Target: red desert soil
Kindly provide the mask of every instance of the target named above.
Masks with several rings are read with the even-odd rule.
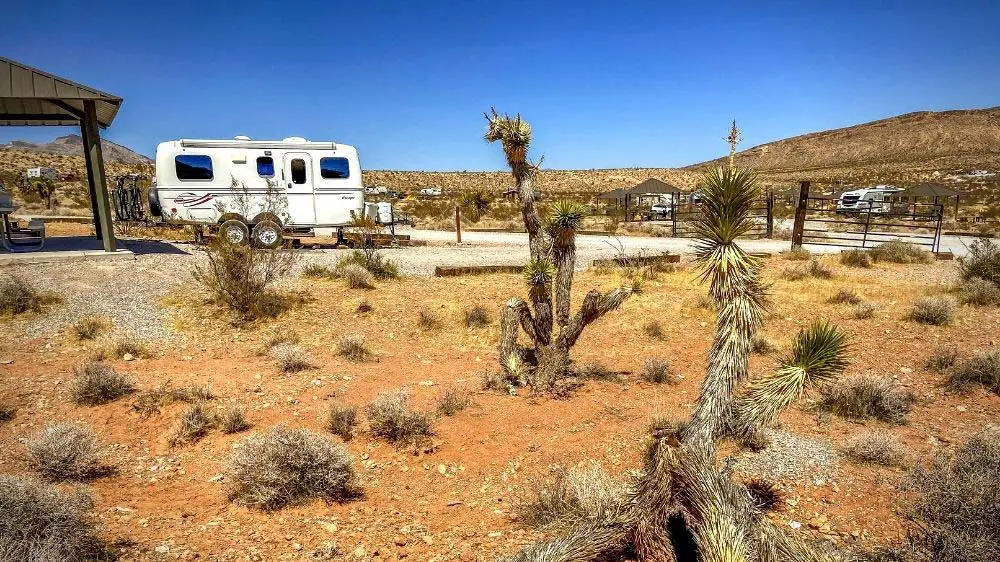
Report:
[[[488,560],[542,536],[519,527],[511,505],[553,464],[595,459],[616,476],[638,467],[647,426],[652,415],[687,416],[697,395],[713,331],[713,313],[697,306],[704,291],[690,266],[647,283],[646,291],[588,329],[573,352],[577,362],[597,362],[626,373],[620,382],[588,382],[571,398],[558,400],[542,396],[510,396],[480,391],[482,374],[495,367],[496,315],[506,297],[526,292],[518,275],[449,278],[412,278],[380,283],[375,291],[348,290],[340,281],[293,280],[314,299],[276,321],[242,329],[231,327],[214,308],[190,296],[193,281],[162,303],[186,343],[154,344],[152,358],[113,362],[116,368],[137,378],[141,392],[170,381],[174,386],[211,385],[218,406],[236,398],[247,405],[250,431],[230,436],[214,430],[196,444],[171,447],[167,439],[186,405],[174,404],[144,420],[132,408],[134,397],[97,407],[74,406],[67,397],[73,367],[104,344],[76,341],[69,327],[52,338],[19,338],[20,318],[0,320],[6,336],[0,344],[0,400],[18,407],[16,419],[0,427],[0,473],[26,472],[21,440],[53,420],[78,420],[89,424],[111,448],[119,473],[91,482],[103,536],[122,545],[124,560],[201,559],[245,560],[308,559],[336,544],[336,559]],[[902,319],[919,296],[948,292],[956,274],[952,262],[910,266],[881,265],[872,270],[847,269],[824,257],[835,273],[834,279],[791,282],[777,277],[791,263],[774,257],[766,264],[775,306],[765,335],[783,349],[797,330],[818,317],[834,321],[853,334],[852,362],[847,375],[867,373],[893,376],[919,397],[906,426],[853,422],[811,413],[805,400],[781,417],[784,431],[825,442],[833,448],[866,427],[884,426],[902,439],[916,460],[924,463],[939,449],[951,447],[1000,417],[1000,398],[979,389],[970,395],[950,395],[940,385],[942,377],[923,368],[924,359],[939,346],[955,345],[966,354],[995,344],[1000,327],[999,309],[961,307],[952,326],[927,328]],[[364,407],[380,391],[408,388],[418,409],[432,409],[439,393],[456,386],[474,391],[474,405],[452,417],[437,419],[432,447],[416,450],[375,440],[362,430],[347,444],[364,485],[364,498],[344,504],[309,503],[266,514],[227,502],[222,474],[228,454],[248,435],[278,424],[324,432],[323,420],[333,399]],[[787,527],[792,520],[803,523],[797,532],[849,546],[871,546],[897,539],[902,531],[897,485],[904,473],[901,469],[860,467],[840,458],[825,479],[805,475],[780,481],[789,501],[773,517]],[[274,331],[297,330],[318,367],[296,374],[283,374],[259,351]],[[379,357],[376,363],[352,364],[335,355],[335,343],[344,334],[361,334]],[[638,377],[645,358],[665,357],[684,378],[678,386],[652,385]],[[827,297],[848,286],[880,306],[872,319],[854,320],[847,305],[826,304]],[[619,282],[618,274],[589,271],[576,276],[576,296],[593,287],[608,288]],[[478,302],[494,314],[490,327],[470,330],[462,324],[463,311]],[[423,332],[416,323],[421,308],[433,311],[445,322],[441,329]],[[663,342],[646,335],[643,326],[654,318],[664,326]],[[754,355],[750,371],[761,372],[773,364],[771,359]],[[363,297],[373,305],[373,312],[361,315],[354,311]]]

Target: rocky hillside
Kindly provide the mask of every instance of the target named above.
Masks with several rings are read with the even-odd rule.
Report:
[[[81,136],[72,134],[59,137],[48,143],[39,144],[20,140],[15,140],[0,146],[0,151],[12,150],[16,151],[60,155],[83,156],[83,145]],[[103,155],[106,162],[114,162],[128,164],[139,164],[152,163],[151,159],[126,147],[102,138],[102,145]]]

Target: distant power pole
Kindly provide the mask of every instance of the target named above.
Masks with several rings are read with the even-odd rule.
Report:
[[[741,132],[736,123],[734,118],[728,137],[726,138],[727,142],[730,146],[729,166],[733,168],[736,151],[736,147],[742,139],[740,134]]]

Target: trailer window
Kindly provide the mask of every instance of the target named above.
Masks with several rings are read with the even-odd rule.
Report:
[[[262,177],[274,177],[275,174],[273,157],[264,156],[256,158],[257,170],[258,175]]]
[[[175,157],[175,166],[176,174],[179,180],[213,180],[213,170],[211,157],[206,155],[182,154]]]
[[[347,158],[337,157],[324,157],[320,159],[321,177],[327,179],[333,179],[348,178],[350,174],[349,171],[349,162]]]
[[[292,181],[295,184],[306,184],[306,166],[304,160],[296,158],[292,160],[290,165]]]

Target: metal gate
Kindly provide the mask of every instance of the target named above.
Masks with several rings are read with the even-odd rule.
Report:
[[[939,251],[944,205],[885,201],[861,201],[856,207],[849,209],[838,208],[838,199],[806,196],[804,205],[800,202],[799,211],[802,215],[802,221],[797,216],[793,236],[793,242],[851,248],[869,248],[891,240],[899,240],[917,245],[935,253]]]
[[[673,237],[694,238],[698,236],[695,227],[695,223],[702,213],[701,206],[696,194],[684,194],[675,192],[672,197],[671,228]],[[774,222],[774,204],[775,198],[773,192],[768,190],[753,209],[751,214],[756,225],[745,236],[752,238],[772,238]]]

